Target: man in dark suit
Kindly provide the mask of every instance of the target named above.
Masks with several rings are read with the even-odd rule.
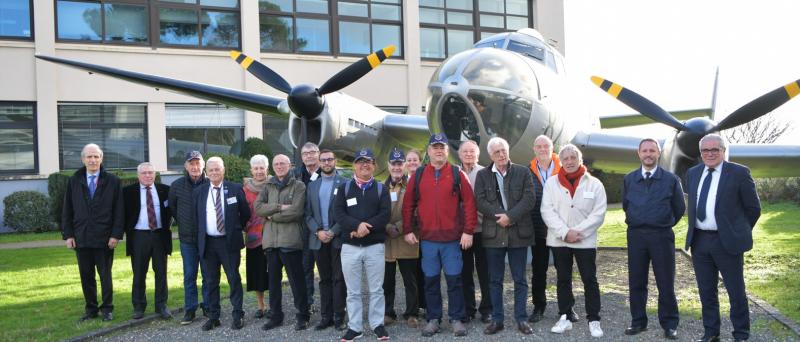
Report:
[[[749,338],[750,319],[743,275],[743,253],[753,248],[752,230],[760,216],[760,202],[748,168],[739,164],[724,161],[727,145],[721,136],[712,133],[700,139],[700,150],[703,163],[690,169],[687,174],[688,204],[689,224],[686,241],[686,249],[691,249],[692,258],[702,305],[702,314],[705,331],[701,342],[719,341],[720,325],[719,307],[717,286],[720,272],[730,299],[730,316],[734,330],[733,334],[735,341],[743,341]]]
[[[139,183],[126,186],[123,190],[123,196],[125,204],[125,229],[127,240],[127,255],[131,257],[133,276],[132,291],[133,319],[142,319],[147,303],[145,291],[145,283],[151,258],[155,277],[155,311],[164,319],[173,318],[167,307],[168,292],[167,283],[167,255],[171,254],[172,246],[170,226],[171,222],[171,214],[167,199],[169,191],[169,186],[162,184],[154,184],[155,178],[155,171],[153,165],[147,161],[138,165],[137,172]]]
[[[243,232],[251,214],[241,184],[224,181],[224,161],[218,157],[211,157],[206,163],[206,170],[209,181],[193,191],[198,229],[198,243],[199,253],[207,268],[209,301],[209,318],[202,327],[205,332],[220,325],[220,265],[224,269],[230,288],[230,299],[233,307],[231,328],[237,330],[243,328],[243,292],[240,275],[238,270],[240,263],[240,250],[244,248]]]
[[[97,144],[88,144],[81,150],[81,159],[84,165],[70,177],[65,194],[62,215],[62,235],[67,248],[75,249],[85,303],[85,311],[79,322],[98,317],[98,310],[102,313],[102,321],[112,321],[113,297],[112,269],[115,247],[124,234],[124,207],[119,178],[105,171],[102,166],[103,152]],[[95,269],[100,278],[102,289],[102,303],[98,308]]]

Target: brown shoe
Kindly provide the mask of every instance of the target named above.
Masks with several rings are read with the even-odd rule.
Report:
[[[529,335],[533,334],[533,330],[532,329],[528,323],[524,321],[520,321],[517,326],[519,331],[523,334],[525,335]]]
[[[384,326],[388,326],[394,323],[395,323],[396,319],[395,318],[388,315],[385,315],[384,318]]]
[[[504,329],[504,325],[502,323],[492,322],[484,329],[484,334],[489,335],[491,335],[495,334]]]
[[[415,329],[418,328],[419,323],[417,318],[413,316],[409,316],[411,317],[408,317],[407,322],[408,326]]]
[[[453,330],[454,336],[458,337],[465,336],[467,335],[467,331],[466,328],[463,323],[459,320],[455,320],[451,322],[451,325]]]

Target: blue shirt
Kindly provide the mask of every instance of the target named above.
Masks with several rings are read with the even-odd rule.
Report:
[[[320,189],[318,195],[320,205],[320,209],[322,218],[322,226],[324,230],[329,230],[329,210],[331,202],[331,193],[333,189],[333,185],[335,177],[335,173],[331,176],[322,176],[320,183]]]

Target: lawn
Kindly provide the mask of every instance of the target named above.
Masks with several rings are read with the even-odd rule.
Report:
[[[797,295],[800,291],[800,207],[790,203],[769,204],[762,202],[762,214],[754,230],[754,248],[745,254],[745,275],[747,290],[779,309],[782,313],[795,321],[800,321],[800,299]],[[623,209],[614,209],[607,212],[605,223],[599,234],[599,245],[604,246],[627,246],[625,219]],[[684,217],[674,229],[676,247],[684,248],[688,220]]]
[[[61,232],[44,232],[42,233],[6,233],[0,234],[0,243],[7,243],[26,242],[30,241],[53,240],[62,240]]]

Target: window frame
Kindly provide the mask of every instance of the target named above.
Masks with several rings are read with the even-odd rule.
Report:
[[[246,127],[244,122],[245,110],[240,108],[232,107],[227,105],[216,103],[182,103],[173,102],[165,104],[165,115],[168,115],[170,106],[177,106],[179,107],[186,106],[190,107],[195,106],[212,108],[210,107],[225,108],[235,108],[242,113],[243,126],[184,126],[180,125],[174,126],[167,125],[165,121],[164,129],[166,140],[164,148],[167,154],[167,169],[173,171],[183,171],[183,164],[176,168],[175,165],[170,164],[169,136],[168,131],[170,129],[189,129],[202,130],[203,134],[202,151],[199,151],[205,156],[208,152],[208,129],[233,129],[242,137],[241,142],[246,141],[245,129]]]
[[[28,37],[12,36],[8,36],[0,35],[0,40],[26,41],[35,41],[35,35],[34,12],[34,7],[33,0],[28,0],[28,6],[29,26],[30,34]]]
[[[33,133],[33,162],[34,166],[33,169],[0,169],[0,175],[17,175],[38,174],[39,166],[38,133],[38,126],[37,103],[34,101],[0,101],[0,105],[30,105],[32,109],[32,119],[31,124],[13,123],[0,123],[0,130],[11,129],[32,129]]]
[[[152,46],[151,17],[151,4],[149,0],[53,0],[55,41],[58,43],[72,43],[100,45],[144,46]],[[100,4],[101,26],[100,40],[98,41],[76,39],[64,38],[60,38],[58,28],[59,24],[58,3],[62,1],[79,3],[96,4]],[[106,4],[113,5],[142,5],[145,9],[145,26],[148,30],[147,35],[147,41],[143,42],[135,42],[111,41],[106,39],[106,31],[105,8]]]

